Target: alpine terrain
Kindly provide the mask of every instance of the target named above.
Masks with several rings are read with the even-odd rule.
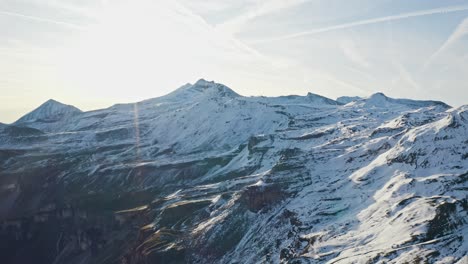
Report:
[[[442,102],[390,98],[380,92],[367,98],[343,97],[334,100],[310,93],[305,96],[243,97],[224,85],[203,80],[188,84],[165,96],[130,104],[118,104],[106,109],[85,112],[51,99],[13,124],[0,124],[0,263],[11,263],[270,263],[468,263],[468,105],[454,108]]]

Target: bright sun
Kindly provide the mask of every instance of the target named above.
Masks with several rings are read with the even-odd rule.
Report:
[[[212,35],[209,28],[200,20],[198,25],[192,22],[198,20],[189,13],[184,13],[184,9],[177,5],[169,2],[158,2],[157,5],[147,2],[137,5],[130,3],[115,5],[105,10],[98,19],[98,23],[80,33],[72,46],[64,50],[61,56],[65,80],[82,89],[92,89],[95,95],[97,91],[102,90],[102,96],[109,95],[109,89],[112,89],[112,96],[117,97],[128,95],[129,90],[138,88],[139,93],[134,95],[134,99],[141,99],[138,94],[158,96],[181,84],[174,81],[181,80],[193,80],[202,76],[213,66],[214,59],[219,56],[221,44]],[[158,86],[154,87],[157,80]]]

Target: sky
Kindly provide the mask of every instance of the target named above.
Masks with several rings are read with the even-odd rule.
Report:
[[[105,108],[117,103],[133,102],[164,95],[187,83],[193,83],[202,78],[225,84],[240,94],[273,96],[295,94],[304,95],[310,92],[333,98],[341,96],[368,96],[376,92],[382,92],[391,97],[440,100],[456,107],[468,103],[468,0],[230,0],[0,0],[0,122],[11,123],[50,98],[87,110]]]

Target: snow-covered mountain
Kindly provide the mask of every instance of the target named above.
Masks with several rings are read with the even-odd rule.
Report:
[[[50,99],[44,103],[34,110],[27,114],[22,117],[13,124],[23,126],[28,126],[45,130],[50,129],[49,123],[54,123],[62,120],[64,121],[73,116],[82,112],[82,111],[75,107],[70,105],[66,105],[52,99]]]
[[[366,98],[346,97],[334,100],[310,93],[306,96],[244,97],[222,84],[200,80],[194,84],[188,84],[165,96],[131,104],[119,104],[106,109],[86,112],[51,100],[11,125],[0,125],[0,258],[3,263],[406,263],[466,263],[468,248],[467,212],[468,208],[468,106],[453,108],[441,102],[394,99],[379,93]]]

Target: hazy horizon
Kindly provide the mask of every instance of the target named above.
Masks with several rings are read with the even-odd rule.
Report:
[[[87,111],[91,111],[103,109],[113,106],[113,105],[131,103],[135,103],[149,99],[157,98],[155,97],[151,97],[153,98],[146,98],[138,101],[118,102],[111,103],[110,105],[103,106],[98,108],[86,109],[81,109],[81,108],[67,102],[60,101],[54,98],[50,98],[48,99],[36,106],[32,106],[34,107],[21,114],[21,112],[19,116],[19,117],[9,122],[2,122],[0,119],[0,123],[10,124],[13,123],[23,116],[33,111],[38,108],[43,104],[50,100],[51,100],[67,105],[72,105],[85,112]],[[193,85],[196,81],[188,83],[181,85],[175,89],[170,91],[169,93],[173,92],[187,84],[191,84]],[[295,96],[305,96],[308,94],[282,94],[277,96],[297,95]],[[376,93],[382,93],[379,91],[377,91],[367,96],[363,96],[363,98],[369,97],[372,95]],[[213,81],[217,83],[216,80],[208,80],[204,78],[202,78],[199,80]],[[261,95],[248,95],[249,96],[265,96],[260,94]],[[230,88],[235,92],[237,93],[236,89],[232,89],[232,87],[228,87]],[[460,107],[457,105],[450,105],[453,107]],[[168,94],[167,92],[167,94],[163,94],[157,97],[164,96]],[[275,95],[271,95],[273,96],[266,96],[269,97],[275,97]],[[329,98],[335,100],[338,98]],[[242,96],[246,96],[246,95],[240,94]],[[434,101],[441,101],[439,100],[435,100],[434,98]],[[391,97],[387,94],[384,95]],[[348,95],[352,97],[354,95]],[[394,99],[398,99],[400,98],[396,98]],[[431,100],[433,99],[429,99],[427,100]],[[322,94],[317,94],[320,95]]]
[[[168,1],[107,1],[7,0],[0,3],[0,22],[13,27],[0,27],[0,99],[0,122],[11,123],[49,99],[76,106],[82,110],[100,109],[119,103],[133,102],[164,95],[188,82],[192,83],[201,78],[224,84],[245,96],[259,95],[270,96],[315,93],[334,99],[340,96],[367,96],[380,91],[391,97],[442,101],[455,107],[467,104],[468,92],[468,4],[467,0],[391,1],[384,0],[322,1],[318,0],[266,1],[255,0],[227,1],[198,1],[190,0]]]

